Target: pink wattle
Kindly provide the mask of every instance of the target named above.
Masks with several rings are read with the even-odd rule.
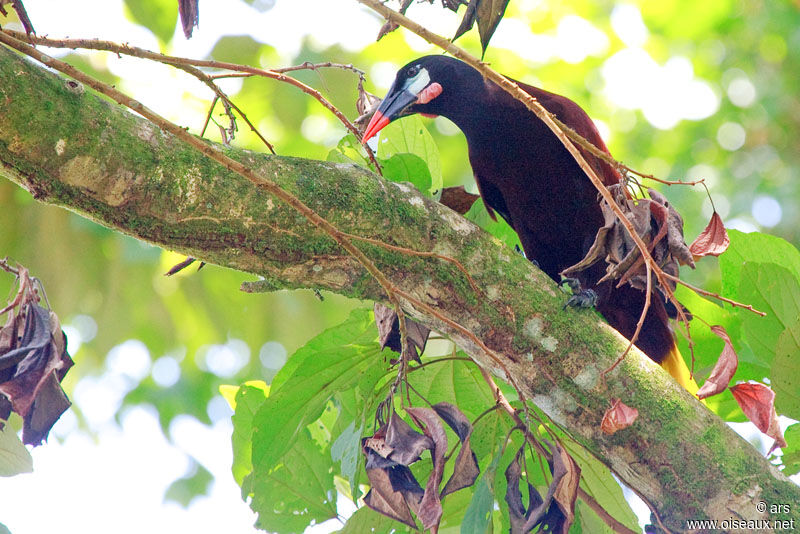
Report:
[[[443,90],[441,84],[434,82],[422,90],[418,95],[417,102],[415,103],[422,104],[426,104],[428,103],[441,94]]]

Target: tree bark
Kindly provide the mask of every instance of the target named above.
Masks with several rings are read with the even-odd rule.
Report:
[[[562,310],[566,297],[544,273],[459,215],[403,184],[390,183],[357,166],[261,154],[239,149],[221,148],[225,153],[278,183],[343,231],[419,251],[430,251],[454,258],[465,266],[481,290],[476,293],[462,272],[450,262],[354,241],[399,289],[437,310],[438,318],[404,301],[404,309],[416,320],[451,337],[471,358],[500,378],[510,382],[655,508],[669,530],[686,531],[686,519],[800,519],[800,489],[639,351],[635,350],[603,382],[600,377],[626,347],[626,341],[591,311]],[[260,289],[319,288],[354,297],[386,301],[381,288],[352,257],[293,210],[146,121],[37,66],[4,48],[0,48],[0,174],[30,191],[37,200],[63,206],[101,224],[143,240],[212,263],[264,276]],[[600,431],[600,420],[614,397],[639,410],[639,417],[632,426],[609,436]],[[778,514],[761,513],[756,505],[789,504]],[[500,357],[496,361],[463,331],[468,330]]]

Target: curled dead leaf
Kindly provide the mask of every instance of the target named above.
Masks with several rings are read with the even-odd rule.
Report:
[[[691,244],[689,248],[695,260],[708,255],[718,256],[724,252],[730,244],[730,240],[721,218],[715,210],[710,220],[706,227]]]
[[[401,353],[401,344],[399,326],[399,322],[396,311],[392,308],[379,303],[374,303],[374,314],[379,335],[379,341],[381,349],[387,347],[396,352]],[[430,333],[430,329],[410,319],[406,319],[407,344],[405,357],[419,361],[419,356],[423,353]]]
[[[732,345],[732,343],[724,327],[716,325],[711,327],[711,331],[724,341],[724,347],[708,379],[698,391],[696,395],[701,399],[718,394],[725,390],[729,384],[738,367],[738,357]]]
[[[442,479],[444,468],[444,457],[447,450],[447,436],[435,411],[429,408],[419,407],[407,407],[406,411],[418,426],[423,429],[425,435],[432,439],[434,445],[431,451],[433,467],[427,482],[417,515],[425,529],[437,529],[442,513],[442,508],[438,489]]]
[[[629,426],[635,421],[638,416],[638,410],[625,404],[619,399],[614,399],[610,408],[604,414],[601,424],[601,430],[605,433],[610,435]]]
[[[775,392],[767,386],[758,382],[750,381],[751,382],[740,383],[730,387],[731,392],[742,410],[749,420],[753,422],[760,431],[775,440],[769,452],[771,453],[775,448],[782,448],[788,446],[780,429],[776,411],[774,407]]]
[[[446,483],[439,497],[443,498],[449,494],[472,485],[480,474],[477,458],[470,445],[470,438],[472,431],[472,425],[467,418],[456,406],[446,402],[441,402],[432,407],[437,414],[457,435],[460,441],[460,449],[453,469],[453,473]]]

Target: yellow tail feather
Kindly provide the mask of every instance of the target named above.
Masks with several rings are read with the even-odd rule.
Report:
[[[691,373],[678,349],[677,345],[673,345],[666,358],[661,362],[661,366],[672,376],[674,377],[676,381],[693,395],[696,394],[699,388],[695,380],[691,377]]]

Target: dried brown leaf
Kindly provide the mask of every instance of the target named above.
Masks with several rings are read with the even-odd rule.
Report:
[[[479,197],[479,195],[468,193],[463,186],[451,187],[447,187],[442,190],[442,194],[439,202],[460,214],[463,215],[468,211]]]
[[[479,2],[477,9],[477,21],[482,48],[482,52],[485,54],[488,44],[504,14],[510,0],[483,0]]]
[[[578,465],[560,444],[556,444],[556,449],[553,455],[553,466],[554,480],[557,476],[560,479],[556,487],[553,497],[558,506],[564,519],[558,525],[562,534],[567,534],[571,525],[574,521],[575,517],[575,503],[577,499],[581,471]],[[564,472],[563,476],[559,473]]]
[[[417,525],[412,516],[408,505],[402,492],[394,490],[388,471],[383,469],[366,469],[371,488],[364,498],[365,505],[377,512],[416,529]]]
[[[724,341],[724,347],[708,379],[698,391],[696,395],[701,399],[718,394],[725,390],[728,386],[738,366],[738,357],[732,345],[732,343],[724,327],[716,325],[711,327],[711,331]]]
[[[689,249],[694,259],[696,260],[707,255],[718,256],[724,252],[730,244],[730,240],[721,218],[715,210],[710,220],[706,227],[691,244]]]
[[[179,0],[179,13],[183,31],[185,36],[187,39],[191,38],[194,27],[199,27],[199,0]]]
[[[470,438],[472,431],[472,425],[464,414],[455,406],[445,401],[432,406],[434,410],[445,423],[449,425],[458,436],[460,441],[460,449],[455,461],[453,473],[446,483],[440,494],[440,498],[472,485],[480,474],[476,456],[470,445]]]
[[[752,382],[741,383],[730,387],[731,392],[742,410],[749,420],[753,422],[760,431],[776,440],[769,452],[779,447],[784,448],[787,444],[779,427],[777,415],[774,405],[775,394],[773,390],[764,384]]]
[[[507,483],[505,501],[508,506],[510,525],[510,532],[513,534],[522,534],[526,531],[523,530],[530,512],[539,507],[543,504],[543,500],[536,488],[527,482],[529,500],[527,510],[522,501],[522,496],[519,486],[521,479],[521,461],[525,449],[524,444],[519,450],[505,471],[505,476]]]
[[[393,351],[400,353],[401,342],[399,328],[399,322],[396,311],[392,308],[378,303],[374,303],[374,313],[379,335],[379,342],[382,349],[388,346]],[[419,360],[419,357],[424,351],[430,331],[427,327],[410,319],[406,319],[407,343],[407,354],[411,359]]]
[[[431,453],[433,464],[432,470],[425,487],[424,494],[420,503],[418,517],[426,529],[432,529],[437,528],[442,514],[442,508],[438,489],[442,479],[444,467],[444,458],[447,448],[447,438],[443,427],[435,411],[429,408],[419,407],[410,407],[405,410],[416,423],[434,443]]]
[[[604,414],[601,424],[601,430],[607,434],[613,434],[617,431],[625,428],[629,426],[635,421],[638,416],[638,410],[628,406],[618,399],[614,399],[611,406]]]
[[[482,0],[469,0],[464,16],[452,39],[453,42],[473,27],[476,19],[478,6]]]
[[[389,422],[386,426],[386,435],[385,444],[393,450],[388,457],[395,462],[407,466],[419,459],[422,452],[433,448],[434,444],[431,438],[420,433],[411,428],[402,418],[395,413],[393,413],[390,418]]]

